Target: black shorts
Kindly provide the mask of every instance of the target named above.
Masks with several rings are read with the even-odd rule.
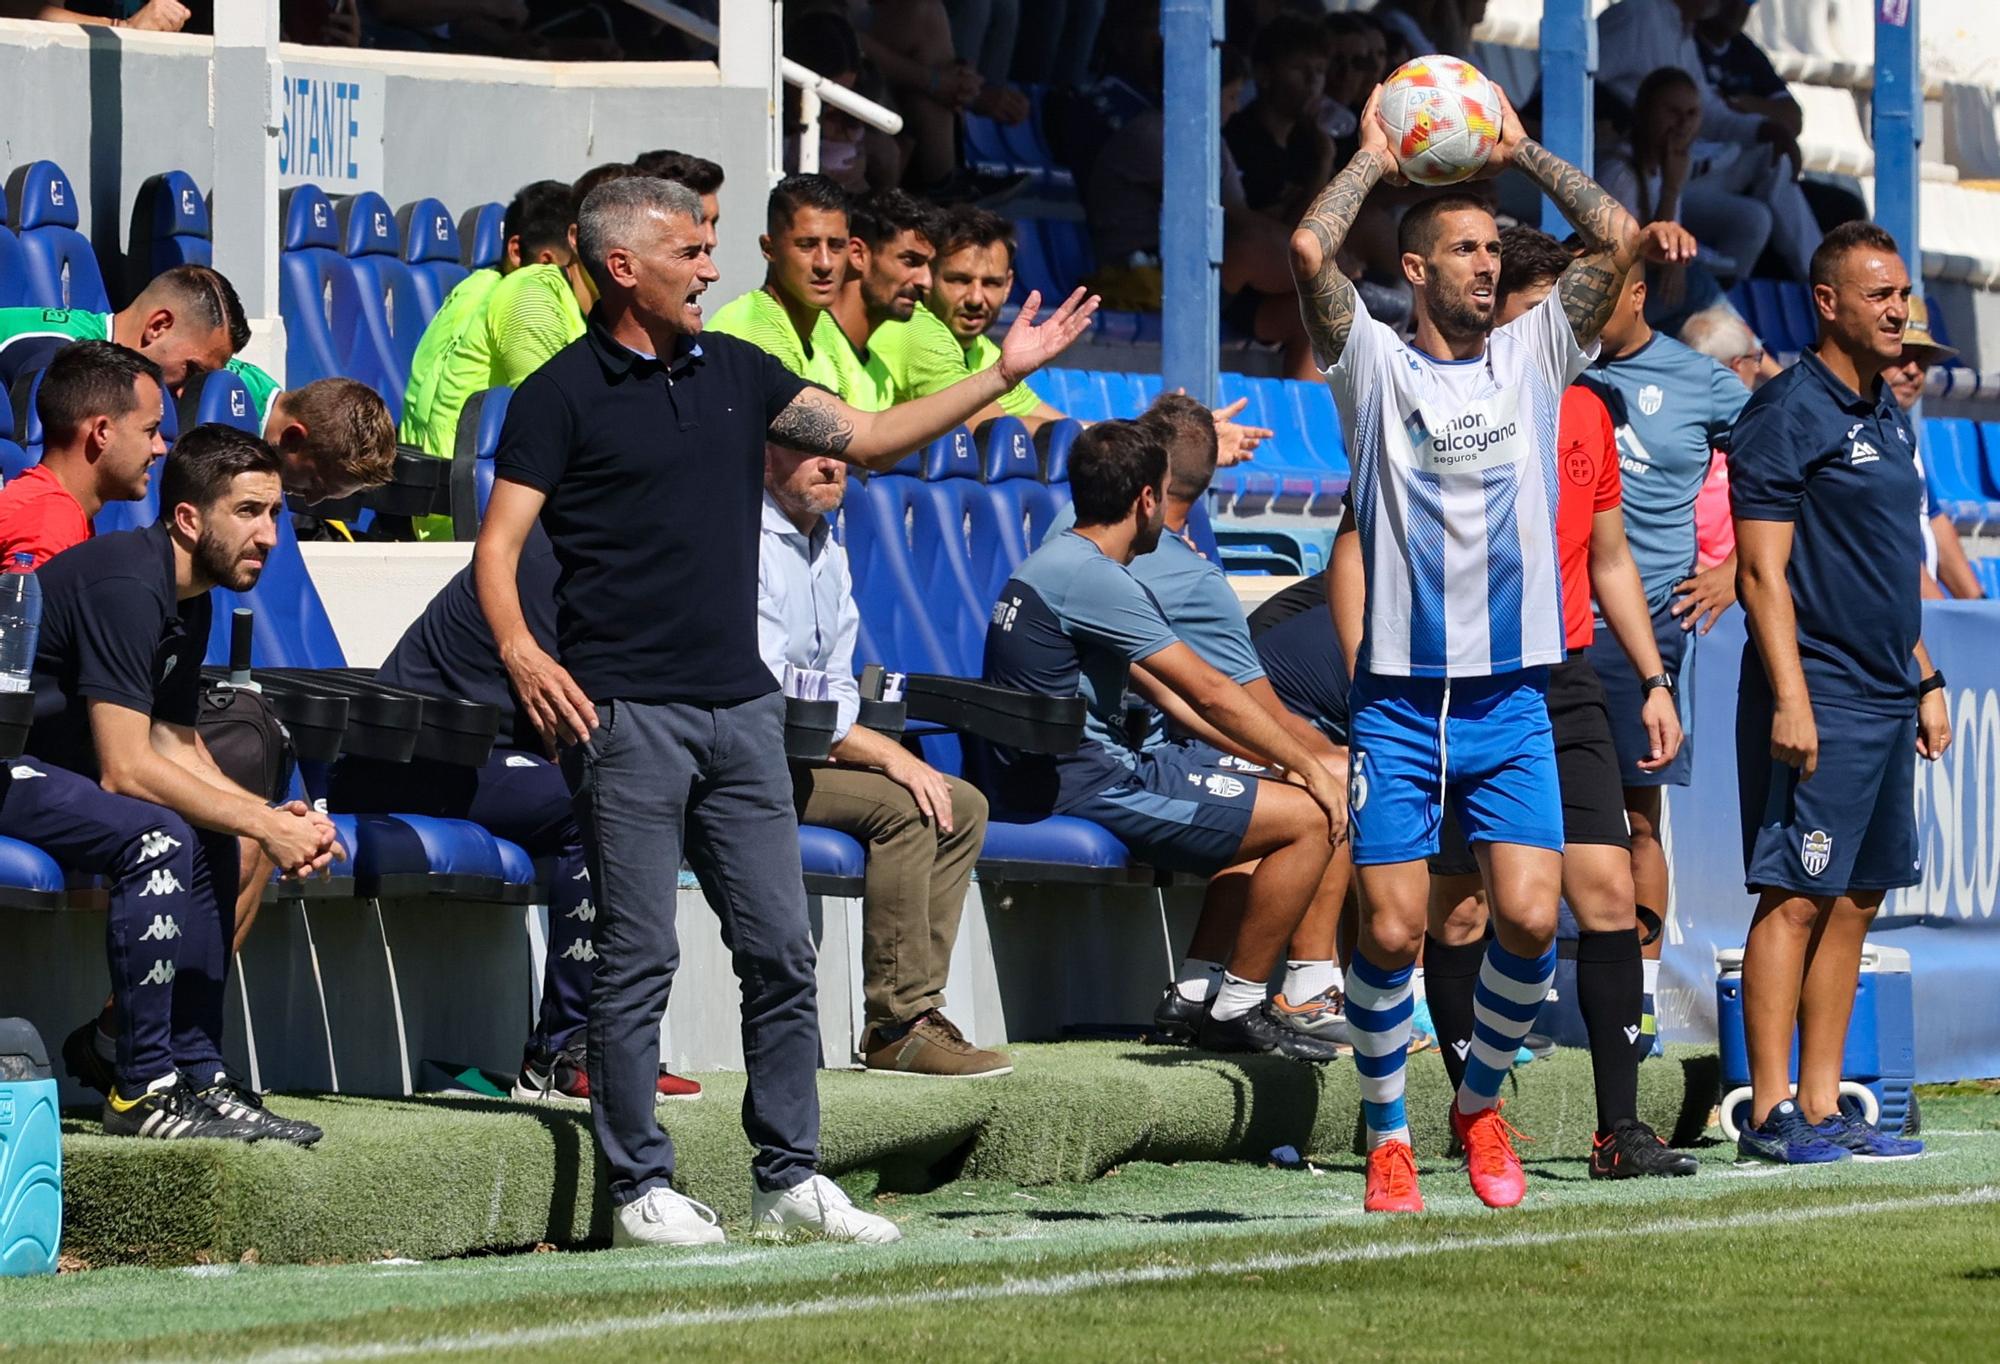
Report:
[[[1555,747],[1565,843],[1631,847],[1620,765],[1611,729],[1608,705],[1600,679],[1580,649],[1549,669],[1546,698]],[[1432,875],[1477,875],[1478,865],[1446,801],[1439,852],[1427,861]]]

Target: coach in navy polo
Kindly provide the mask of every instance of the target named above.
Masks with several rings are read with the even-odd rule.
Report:
[[[1830,232],[1812,259],[1811,286],[1819,317],[1820,343],[1752,399],[1734,429],[1728,470],[1739,557],[1739,593],[1750,629],[1741,671],[1737,743],[1747,885],[1759,895],[1744,958],[1744,1012],[1753,1090],[1752,1112],[1738,1144],[1744,1155],[1790,1164],[1914,1155],[1922,1144],[1884,1135],[1841,1112],[1837,1102],[1844,1042],[1865,934],[1887,891],[1919,881],[1913,798],[1914,752],[1934,761],[1951,741],[1943,676],[1934,670],[1921,640],[1919,521],[1925,493],[1910,422],[1881,376],[1900,356],[1911,286],[1895,240],[1874,224],[1855,221]],[[1787,1065],[1796,1018],[1800,1050],[1796,1101],[1791,1097]]]
[[[548,742],[561,744],[597,895],[597,969],[586,1035],[593,1128],[608,1160],[614,1242],[683,1245],[723,1240],[713,1213],[672,1190],[673,1148],[654,1116],[660,1026],[678,956],[673,913],[683,851],[720,919],[742,985],[746,1131],[754,1147],[752,1215],[761,1230],[803,1226],[838,1240],[897,1240],[894,1223],[856,1208],[818,1171],[816,972],[783,739],[784,703],[758,650],[757,595],[765,440],[879,469],[962,422],[1071,343],[1096,306],[1079,292],[1038,327],[1032,295],[993,366],[939,393],[874,414],[857,411],[737,338],[702,334],[701,295],[717,277],[700,200],[682,185],[637,177],[602,185],[586,198],[578,219],[578,252],[602,295],[585,333],[524,382],[512,400],[496,460],[497,480],[474,557],[477,592],[524,710]],[[523,618],[515,581],[520,549],[538,517],[557,553],[558,663],[535,640]]]

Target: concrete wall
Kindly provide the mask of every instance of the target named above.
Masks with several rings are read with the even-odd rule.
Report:
[[[282,46],[285,75],[341,87],[339,156],[315,159],[311,177],[331,194],[376,189],[395,206],[429,194],[457,211],[480,202],[507,199],[520,185],[537,178],[571,179],[593,165],[669,145],[717,160],[728,174],[721,211],[741,224],[759,221],[765,190],[766,89],[724,86],[710,62],[567,64]],[[206,189],[212,184],[217,135],[211,117],[210,39],[0,19],[0,175],[32,159],[54,159],[72,179],[101,260],[123,253],[133,198],[146,176],[168,169],[185,169]],[[718,253],[724,298],[751,287],[762,275],[753,231],[726,234]],[[304,151],[307,129],[301,126],[291,149]]]

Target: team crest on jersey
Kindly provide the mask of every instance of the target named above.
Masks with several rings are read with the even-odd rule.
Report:
[[[1656,384],[1647,384],[1641,387],[1637,395],[1637,403],[1641,411],[1648,416],[1656,415],[1664,404],[1664,390]]]
[[[1236,777],[1221,773],[1216,773],[1206,777],[1205,788],[1210,794],[1220,798],[1230,799],[1241,795],[1246,788],[1243,782]]]
[[[1814,877],[1821,875],[1829,864],[1832,848],[1832,841],[1829,835],[1822,830],[1813,830],[1804,836],[1801,847],[1801,862],[1807,874]]]

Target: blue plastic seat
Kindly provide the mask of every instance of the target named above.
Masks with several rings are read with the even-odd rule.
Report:
[[[98,261],[88,240],[78,230],[80,219],[75,190],[62,170],[51,161],[34,161],[16,171],[7,184],[26,273],[29,306],[110,312],[111,306]]]
[[[468,210],[459,218],[458,229],[462,252],[462,263],[470,270],[499,266],[505,254],[504,204],[494,202],[478,205]]]
[[[401,257],[401,242],[394,215],[381,195],[366,191],[338,200],[336,210],[343,251],[357,287],[352,299],[359,312],[346,328],[351,337],[345,357],[348,375],[378,390],[398,420],[412,357],[428,320],[411,268]],[[341,331],[342,298],[334,297],[335,331]]]
[[[449,211],[438,199],[424,198],[406,205],[396,213],[396,224],[403,243],[402,258],[407,265],[416,288],[416,302],[426,325],[451,289],[469,273],[461,262],[461,244]]]
[[[1979,431],[1970,420],[1951,418],[1928,418],[1924,420],[1923,451],[1943,511],[1962,527],[1976,527],[1990,521],[2000,521],[2000,493],[1989,492],[1982,477]]]
[[[822,827],[802,824],[799,828],[799,847],[806,888],[810,893],[856,895],[861,891],[866,859],[865,850],[855,839],[844,833]]]
[[[978,452],[981,465],[981,477],[990,485],[1006,479],[1040,479],[1040,458],[1024,423],[1014,417],[1001,417],[988,423],[980,435]]]
[[[169,269],[188,264],[212,265],[213,248],[209,207],[192,175],[176,170],[152,176],[142,183],[135,202],[131,228],[132,241],[129,256],[134,294],[148,280]]]
[[[1086,278],[1096,273],[1096,262],[1085,224],[1081,221],[1072,219],[1044,219],[1040,225],[1049,261],[1061,292],[1049,300],[1051,306],[1057,303]]]
[[[1043,453],[1043,482],[1053,485],[1057,484],[1068,485],[1067,461],[1070,450],[1083,428],[1079,419],[1067,419],[1050,423],[1044,430],[1042,437]]]
[[[1748,283],[1761,329],[1760,335],[1768,347],[1787,354],[1796,354],[1810,344],[1810,334],[1803,343],[1793,328],[1793,320],[1784,303],[1778,281],[1752,278]]]
[[[1049,403],[1065,414],[1082,422],[1094,422],[1108,419],[1112,414],[1108,397],[1099,372],[1082,370],[1046,369],[1036,375],[1036,381],[1047,389]]]
[[[225,369],[204,374],[184,392],[181,402],[188,408],[186,426],[208,423],[221,423],[254,435],[261,435],[256,405],[246,385],[234,372]]]
[[[31,306],[26,258],[18,239],[13,233],[8,197],[4,188],[0,188],[0,307]]]
[[[962,153],[965,164],[972,170],[989,175],[1004,175],[1016,170],[1012,154],[1005,141],[1000,125],[984,115],[966,112],[961,115]]]
[[[0,835],[0,907],[30,910],[54,910],[62,908],[65,902],[65,877],[59,865],[40,848]]]
[[[334,297],[352,295],[356,288],[349,265],[339,251],[340,239],[332,202],[314,185],[303,185],[285,192],[280,260],[280,308],[287,330],[287,381],[295,387],[346,373],[343,338],[335,329]],[[356,310],[345,310],[350,325]]]
[[[500,387],[473,394],[462,409],[459,427],[459,448],[455,455],[453,474],[454,482],[469,475],[473,481],[476,516],[482,522],[494,483],[494,462],[513,389]],[[469,471],[461,471],[455,460],[469,454],[472,458]],[[460,528],[461,538],[467,528]]]
[[[1014,284],[1010,298],[1017,303],[1024,303],[1030,292],[1040,290],[1044,310],[1051,309],[1061,302],[1068,292],[1050,254],[1038,219],[1020,219],[1015,224],[1016,248],[1014,260]]]
[[[928,591],[920,590],[908,528],[914,502],[926,485],[916,478],[895,474],[874,476],[848,490],[837,528],[848,551],[861,619],[855,664],[879,663],[899,672],[952,673],[952,655],[934,627]]]

